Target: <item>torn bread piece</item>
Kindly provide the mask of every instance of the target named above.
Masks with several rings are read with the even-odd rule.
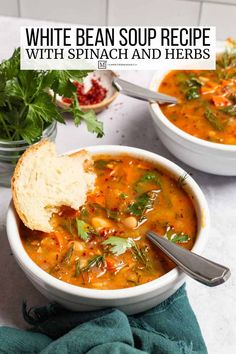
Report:
[[[96,175],[93,171],[92,167],[93,163],[91,155],[87,151],[83,150],[70,156],[58,156],[56,152],[55,144],[46,140],[34,145],[26,150],[17,163],[12,179],[11,185],[14,205],[17,212],[22,221],[28,228],[45,232],[52,232],[53,228],[50,222],[53,213],[58,212],[61,206],[68,206],[77,210],[85,203],[88,192],[94,189]]]

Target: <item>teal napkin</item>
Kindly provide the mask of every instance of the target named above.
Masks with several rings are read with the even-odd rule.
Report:
[[[196,318],[190,306],[184,285],[177,292],[164,302],[152,309],[137,315],[129,316],[116,309],[109,309],[93,312],[74,312],[66,310],[55,304],[51,304],[46,307],[36,308],[27,311],[26,305],[23,312],[25,320],[32,325],[32,329],[27,331],[5,327],[0,327],[0,353],[9,354],[80,354],[84,353],[95,354],[140,354],[144,353],[163,354],[206,354],[207,350]]]

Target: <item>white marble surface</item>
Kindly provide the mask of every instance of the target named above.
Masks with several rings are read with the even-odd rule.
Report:
[[[189,279],[187,286],[190,301],[197,316],[210,354],[232,354],[236,353],[236,308],[235,304],[236,294],[236,177],[221,177],[209,175],[192,169],[178,161],[165,149],[156,136],[148,109],[147,104],[128,98],[120,96],[109,109],[98,115],[105,125],[105,137],[99,140],[93,135],[87,132],[83,125],[77,129],[73,126],[72,120],[68,117],[66,126],[59,126],[57,140],[56,140],[58,151],[62,152],[79,147],[98,144],[119,144],[133,146],[149,150],[164,156],[177,163],[192,175],[202,188],[209,203],[212,222],[212,226],[209,241],[205,250],[204,255],[214,260],[228,265],[232,271],[231,279],[227,283],[216,288],[208,288]],[[5,230],[5,220],[7,208],[10,200],[10,191],[0,187],[0,282],[1,286],[0,295],[0,325],[6,325],[24,328],[25,324],[21,315],[22,300],[27,300],[29,305],[35,305],[47,303],[46,299],[38,293],[20,270],[11,254]],[[0,33],[1,59],[8,56],[15,46],[19,45],[18,36],[19,25],[35,23],[35,21],[0,17]],[[153,72],[133,72],[122,72],[124,78],[145,86],[149,84]]]

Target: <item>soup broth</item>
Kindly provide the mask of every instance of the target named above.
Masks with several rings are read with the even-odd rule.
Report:
[[[157,248],[149,242],[145,235],[148,230],[154,231],[173,242],[188,249],[192,249],[197,233],[197,218],[191,198],[184,190],[185,175],[177,181],[152,163],[126,155],[114,156],[94,156],[94,168],[97,176],[94,191],[88,194],[86,203],[77,211],[64,206],[58,214],[53,216],[51,221],[55,232],[49,233],[29,230],[21,223],[21,236],[23,244],[28,254],[37,265],[53,276],[63,281],[82,287],[98,289],[118,289],[136,286],[158,278],[174,268],[174,264]]]
[[[224,144],[236,145],[236,56],[235,52],[226,52],[218,57],[216,65],[216,70],[196,71],[170,71],[163,80],[159,88],[160,92],[176,97],[178,100],[178,104],[161,105],[161,109],[164,115],[175,125],[182,130],[196,137],[212,142]]]

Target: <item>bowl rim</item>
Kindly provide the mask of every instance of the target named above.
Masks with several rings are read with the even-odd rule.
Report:
[[[165,126],[168,129],[185,140],[191,143],[214,150],[225,151],[236,152],[236,145],[224,144],[210,142],[206,140],[193,136],[174,125],[162,112],[158,103],[150,103],[149,106],[150,110],[154,113],[155,116],[153,118],[157,120],[159,119]],[[161,83],[164,78],[169,72],[174,71],[169,69],[162,71],[156,71],[153,76],[150,83],[149,88],[154,91],[158,89]],[[217,44],[216,52],[219,53],[223,52],[225,48],[224,42],[218,41]]]
[[[31,274],[32,277],[40,279],[46,285],[54,288],[61,292],[82,298],[102,300],[115,300],[126,299],[146,294],[155,290],[163,288],[163,289],[170,288],[175,281],[184,275],[182,271],[177,267],[167,273],[159,278],[138,286],[124,289],[105,290],[85,288],[70,284],[60,280],[54,277],[39,267],[30,257],[25,250],[20,238],[18,227],[18,219],[12,200],[11,201],[7,213],[6,226],[8,239],[13,253],[25,273]],[[149,151],[133,147],[114,145],[100,145],[96,146],[92,146],[76,149],[65,154],[72,154],[80,150],[85,149],[94,155],[99,154],[128,154],[151,161],[161,166],[168,171],[175,177],[181,176],[186,173],[183,169],[171,161],[159,155]],[[199,213],[198,217],[201,221],[196,240],[192,250],[196,253],[201,253],[207,241],[210,222],[210,217],[207,202],[203,193],[198,185],[190,175],[186,180],[186,187],[194,198],[198,205]]]

